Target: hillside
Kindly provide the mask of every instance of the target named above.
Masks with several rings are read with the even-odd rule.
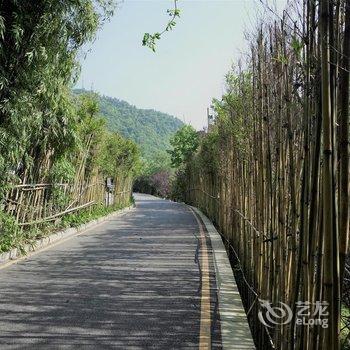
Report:
[[[106,119],[108,128],[112,131],[117,131],[127,138],[134,140],[140,147],[143,156],[148,159],[152,158],[156,153],[163,152],[170,147],[169,140],[172,135],[183,125],[182,121],[168,114],[150,109],[140,109],[124,101],[106,96],[97,95],[100,103],[100,114]],[[88,92],[83,90],[74,90],[78,94]]]

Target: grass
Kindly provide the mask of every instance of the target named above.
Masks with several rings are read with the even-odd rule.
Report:
[[[344,304],[342,304],[341,313],[341,321],[340,330],[341,328],[340,339],[341,349],[344,350],[350,350],[350,309]]]

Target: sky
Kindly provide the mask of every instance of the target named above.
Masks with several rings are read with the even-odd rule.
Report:
[[[199,130],[207,125],[206,111],[213,98],[219,98],[225,90],[224,77],[232,65],[237,63],[240,57],[247,52],[247,44],[244,33],[255,25],[258,11],[262,11],[258,0],[228,0],[224,1],[214,0],[209,1],[181,0],[177,3],[182,13],[173,31],[166,33],[157,44],[157,49],[155,53],[141,44],[144,32],[152,33],[162,31],[168,20],[167,9],[173,7],[173,0],[148,1],[124,0],[117,8],[113,17],[99,31],[94,42],[86,45],[80,55],[81,75],[76,87],[90,89],[102,94],[124,100],[138,107],[155,109],[175,116]],[[276,1],[281,9],[284,5],[284,0]]]

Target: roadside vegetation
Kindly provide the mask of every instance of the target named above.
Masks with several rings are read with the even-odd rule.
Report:
[[[105,120],[99,116],[98,100],[90,94],[72,95],[71,89],[79,73],[77,55],[83,45],[94,38],[95,32],[112,13],[114,8],[111,1],[91,0],[61,2],[51,1],[20,2],[7,0],[2,2],[0,13],[0,201],[1,208],[0,223],[0,251],[6,251],[13,247],[18,247],[53,229],[68,225],[72,226],[129,204],[131,199],[132,179],[140,169],[140,153],[135,143],[107,129]]]
[[[349,96],[350,46],[350,4],[349,0],[335,1],[290,1],[288,10],[282,17],[263,20],[249,36],[250,52],[226,75],[226,90],[221,99],[213,101],[215,119],[208,133],[200,139],[199,149],[188,156],[175,184],[177,198],[199,207],[214,221],[222,234],[231,256],[255,340],[259,349],[349,349],[349,266],[347,260],[349,233]],[[294,315],[290,323],[284,325],[282,319],[266,327],[258,320],[258,313],[264,311],[259,300],[265,300],[280,308],[282,302],[289,305]],[[297,323],[298,305],[307,305],[314,314],[319,301],[327,304],[327,314],[319,316],[328,319],[328,328]]]
[[[199,134],[191,125],[183,125],[170,139],[170,146],[166,153],[157,153],[152,160],[144,162],[139,175],[136,180],[134,186],[134,190],[140,192],[147,193],[165,198],[174,198],[175,196],[174,191],[177,192],[177,180],[178,175],[183,169],[186,162],[189,161],[193,153],[197,148],[199,144]]]
[[[0,252],[28,242],[44,232],[69,224],[75,225],[79,222],[130,203],[133,179],[139,176],[165,197],[169,193],[170,158],[166,151],[169,146],[170,135],[182,125],[181,120],[153,110],[141,110],[127,103],[85,91],[71,91],[79,75],[78,56],[84,44],[94,39],[96,31],[112,16],[116,1],[104,0],[19,2],[11,0],[4,0],[0,10],[0,226]]]

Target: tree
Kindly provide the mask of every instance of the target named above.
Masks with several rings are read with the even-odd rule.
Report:
[[[156,42],[161,39],[161,36],[175,27],[176,23],[175,19],[179,17],[180,17],[180,9],[178,9],[177,4],[178,0],[174,0],[174,7],[173,9],[169,9],[168,8],[167,13],[170,17],[170,19],[162,32],[157,32],[153,34],[148,33],[144,33],[143,39],[142,41],[142,45],[147,47],[151,49],[154,53],[156,50]]]
[[[99,164],[100,170],[104,176],[109,177],[114,177],[118,174],[127,175],[133,174],[138,171],[139,163],[139,151],[135,143],[131,140],[125,139],[117,133],[106,132],[104,137],[105,139],[101,148],[98,162]]]
[[[189,125],[185,125],[179,130],[175,134],[171,139],[170,143],[173,149],[168,151],[171,157],[171,162],[173,167],[178,167],[188,161],[197,149],[199,145],[199,135],[193,127]]]
[[[65,148],[67,143],[72,141],[71,124],[74,110],[70,94],[70,87],[78,72],[77,54],[82,45],[93,38],[95,32],[104,19],[112,13],[113,5],[110,0],[80,0],[62,1],[48,0],[28,1],[0,0],[0,172],[0,181],[5,182],[13,172],[23,181],[34,181],[41,177],[40,166],[49,154],[53,156]]]

